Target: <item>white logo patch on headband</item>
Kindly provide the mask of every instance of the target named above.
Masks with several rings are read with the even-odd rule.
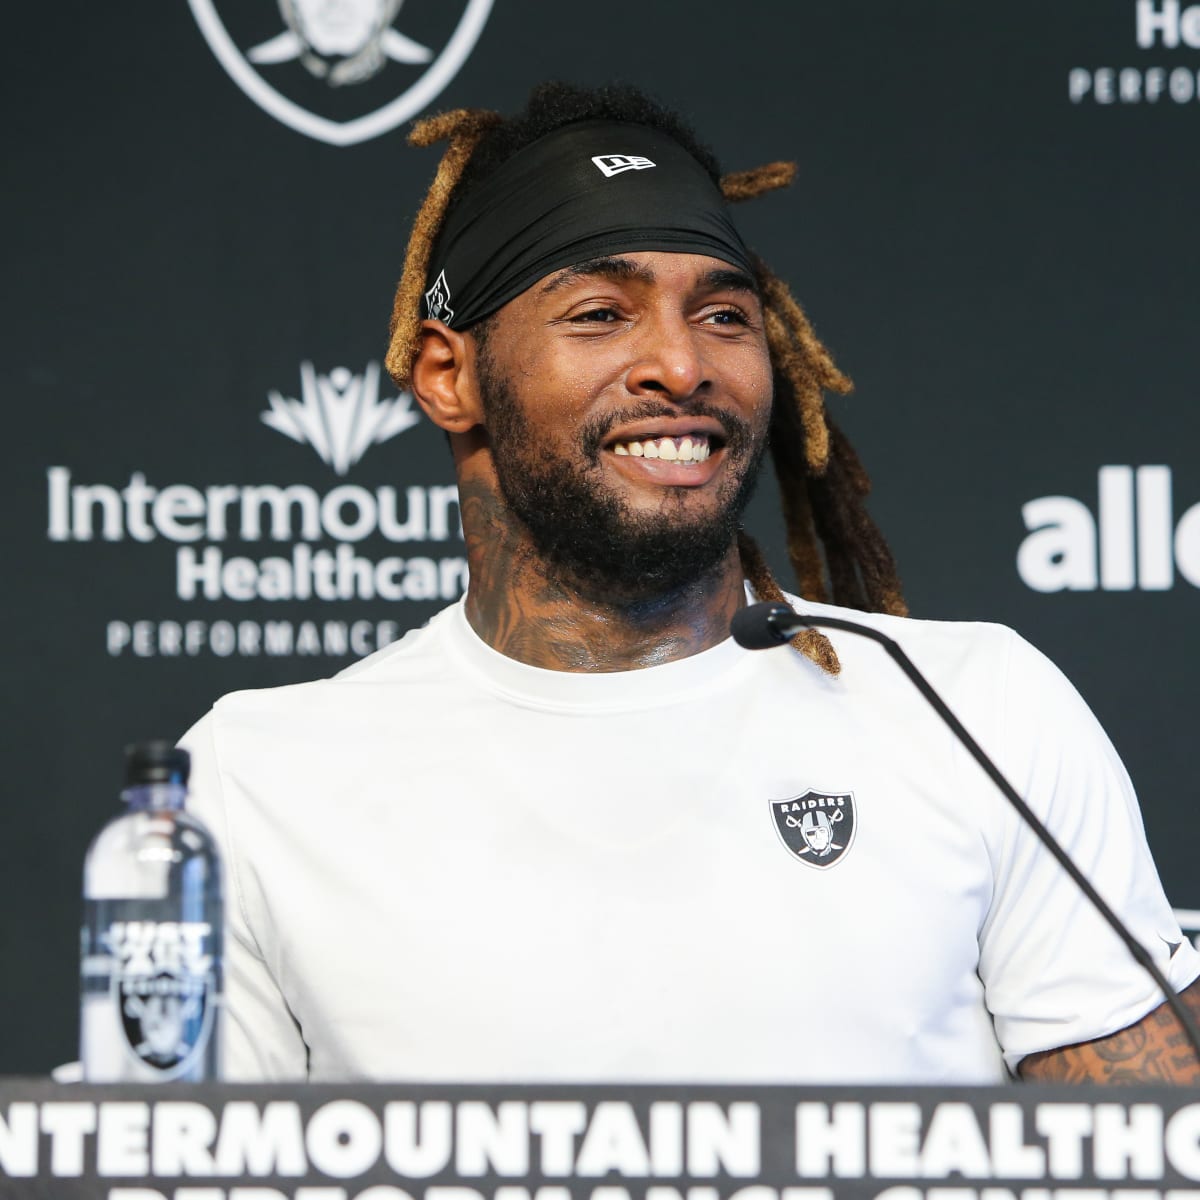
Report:
[[[633,155],[611,154],[594,156],[590,159],[606,177],[611,177],[628,170],[640,170],[654,167],[658,164],[645,157]]]
[[[437,279],[424,295],[428,318],[448,322],[453,318],[453,311],[449,306],[450,292],[443,269]]]

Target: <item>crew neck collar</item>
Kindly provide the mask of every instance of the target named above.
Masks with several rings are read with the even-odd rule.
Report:
[[[631,709],[656,706],[672,699],[693,697],[699,692],[721,686],[748,668],[753,656],[729,638],[706,650],[659,665],[614,672],[587,671],[575,672],[531,666],[496,651],[475,632],[465,615],[465,597],[448,611],[448,643],[464,666],[483,686],[513,701],[535,707],[567,709],[582,706],[593,712],[605,709]]]

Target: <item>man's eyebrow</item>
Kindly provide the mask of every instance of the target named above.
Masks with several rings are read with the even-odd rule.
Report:
[[[708,290],[730,290],[747,292],[759,297],[760,290],[755,280],[745,272],[731,268],[714,268],[705,275],[701,281],[701,288]]]
[[[556,273],[540,288],[539,295],[546,296],[582,277],[595,276],[618,281],[635,281],[651,284],[655,281],[651,270],[625,258],[610,256],[603,256],[574,264]]]
[[[615,256],[603,256],[572,265],[556,273],[540,289],[540,295],[547,296],[580,278],[592,276],[618,281],[633,281],[650,284],[656,280],[653,271],[628,259]],[[700,290],[732,290],[759,295],[759,287],[753,277],[741,270],[726,267],[709,270],[699,281]]]

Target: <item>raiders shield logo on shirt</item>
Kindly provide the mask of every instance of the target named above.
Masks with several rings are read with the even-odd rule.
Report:
[[[852,844],[856,830],[856,811],[853,793],[808,791],[790,799],[769,801],[775,827],[786,848],[800,861],[819,869],[830,867],[842,859]]]

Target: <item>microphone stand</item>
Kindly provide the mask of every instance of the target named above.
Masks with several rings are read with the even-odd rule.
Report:
[[[1200,1029],[1172,986],[1156,965],[1150,955],[1071,859],[1052,834],[1008,781],[896,641],[872,627],[840,618],[800,614],[783,605],[766,602],[750,606],[734,617],[734,637],[741,645],[748,645],[739,635],[738,624],[748,631],[760,621],[771,630],[776,642],[783,644],[801,628],[815,627],[841,630],[865,637],[882,646],[1011,804],[1033,832],[1081,890],[1163,993],[1166,1002],[1181,1024],[1196,1054],[1200,1059]],[[750,638],[748,648],[763,648],[761,639]]]

